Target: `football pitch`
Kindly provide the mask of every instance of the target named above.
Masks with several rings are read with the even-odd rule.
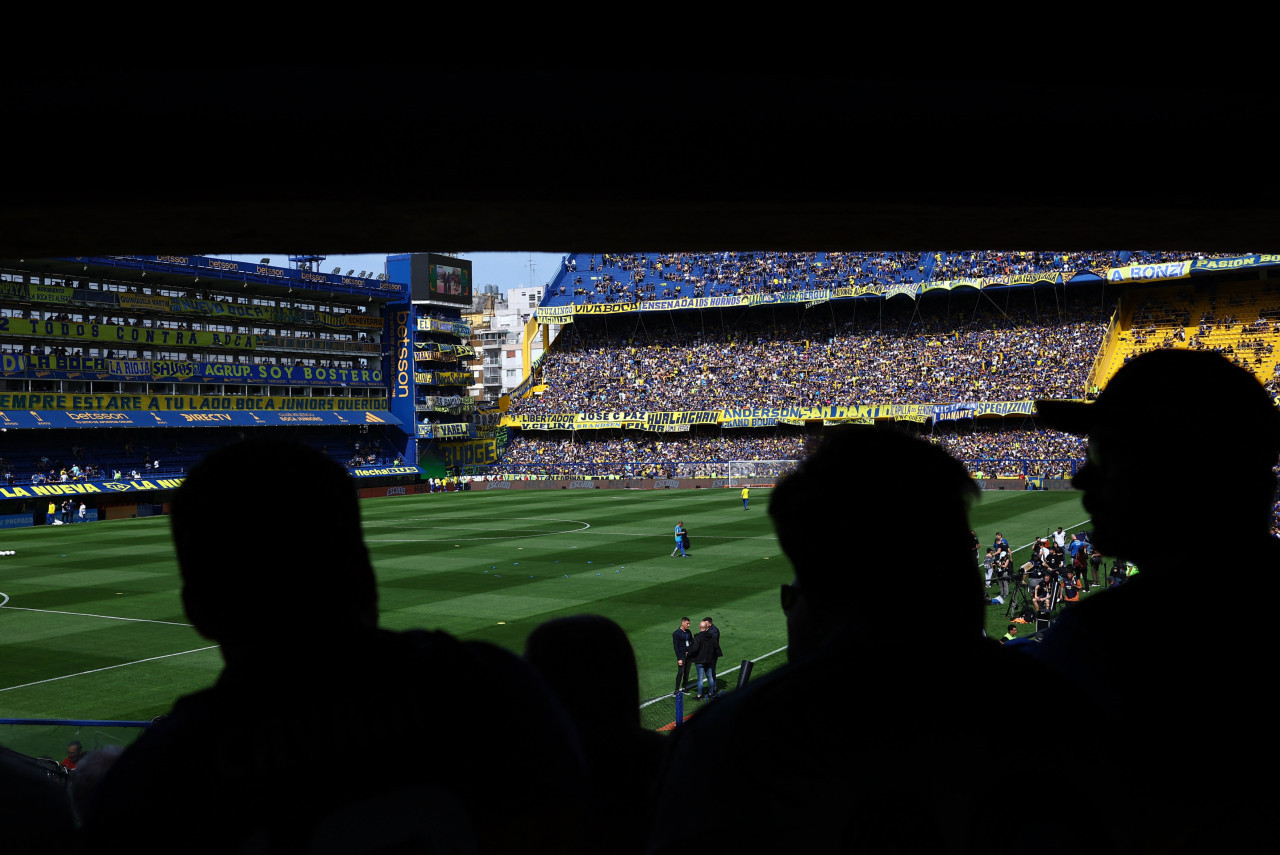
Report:
[[[530,630],[550,618],[583,613],[603,614],[626,629],[637,655],[644,724],[656,728],[673,721],[674,656],[670,638],[681,617],[713,616],[722,633],[721,688],[733,688],[742,659],[754,661],[753,679],[786,662],[786,631],[777,591],[793,574],[778,546],[766,510],[772,490],[755,489],[745,513],[737,490],[647,490],[477,491],[362,501],[365,534],[379,582],[381,623],[386,629],[443,629],[461,638],[489,641],[519,653]],[[222,667],[218,649],[189,625],[181,607],[179,576],[165,517],[12,530],[0,533],[0,549],[17,551],[0,559],[0,718],[144,720],[166,712],[177,697],[212,684]],[[902,612],[904,631],[927,631],[927,615],[913,589],[912,565],[928,559],[928,502],[921,502],[919,543],[892,546],[886,555],[873,530],[852,538],[848,572],[866,574],[865,607]],[[1019,564],[1031,540],[1061,525],[1072,531],[1088,521],[1075,492],[987,492],[971,513],[971,524],[986,548],[1000,529],[1015,549]],[[224,551],[229,561],[254,562],[256,539],[289,536],[271,529],[269,503],[263,502],[239,531],[209,531],[210,548]],[[691,535],[691,557],[672,559],[673,527],[682,519]],[[986,632],[999,638],[1007,624],[1004,607],[988,606]],[[884,576],[886,561],[896,569],[900,582]],[[444,689],[482,691],[482,685]]]

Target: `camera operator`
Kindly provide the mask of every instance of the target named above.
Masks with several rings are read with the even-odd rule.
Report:
[[[994,563],[995,575],[1000,587],[1000,596],[1004,602],[1008,602],[1010,594],[1010,583],[1013,577],[1012,557],[1007,549],[1001,549],[996,555]]]
[[[1027,587],[1028,591],[1033,595],[1046,576],[1046,566],[1042,561],[1040,553],[1036,552],[1032,556],[1031,560],[1022,565],[1022,584]]]

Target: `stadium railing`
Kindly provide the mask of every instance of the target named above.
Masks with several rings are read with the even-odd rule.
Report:
[[[151,721],[132,721],[53,719],[28,719],[0,718],[0,746],[36,758],[49,757],[59,762],[66,754],[66,749],[71,742],[80,742],[86,754],[112,744],[127,748],[150,726]]]

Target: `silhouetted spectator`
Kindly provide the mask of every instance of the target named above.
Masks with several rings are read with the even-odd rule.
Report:
[[[3,830],[3,848],[6,853],[74,852],[76,840],[75,824],[67,794],[67,776],[52,759],[39,760],[0,746],[0,826]]]
[[[574,719],[587,756],[590,774],[588,836],[594,845],[607,852],[641,852],[651,816],[652,789],[665,745],[664,736],[641,727],[639,711],[639,684],[635,656],[626,633],[613,620],[595,615],[581,615],[552,620],[538,626],[527,639],[524,657],[540,673]]]
[[[215,686],[180,699],[166,719],[150,728],[111,768],[85,826],[92,852],[153,852],[337,851],[578,851],[586,771],[568,718],[537,675],[516,656],[487,644],[459,641],[442,632],[388,632],[377,628],[377,589],[361,530],[355,487],[343,468],[314,450],[288,441],[249,441],[219,449],[194,468],[172,500],[172,525],[187,616],[201,634],[219,643],[226,665]],[[244,488],[266,473],[304,500],[274,502],[251,551],[221,535],[241,522],[254,501]],[[468,687],[483,688],[483,696],[459,715],[455,696]]]
[[[661,853],[685,851],[689,823],[661,822],[664,816],[730,817],[716,828],[716,845],[728,851],[780,852],[802,846],[822,851],[983,852],[1008,835],[1005,810],[981,811],[989,795],[977,782],[988,759],[986,734],[994,723],[1007,721],[1006,696],[974,687],[1039,685],[1047,670],[983,637],[982,584],[974,569],[967,509],[979,492],[961,464],[937,447],[887,428],[848,428],[830,432],[821,446],[774,490],[769,509],[795,577],[780,587],[790,664],[730,694],[677,729],[670,761],[662,780],[650,850]],[[910,585],[930,594],[920,633],[903,635],[901,609],[884,604],[869,583],[884,573],[885,554],[874,549],[864,563],[850,544],[919,542],[927,535],[930,559],[913,564]],[[737,815],[763,803],[769,808]]]
[[[1123,731],[1079,759],[1097,775],[1092,787],[1124,780],[1124,811],[1106,812],[1116,851],[1258,851],[1273,844],[1274,776],[1257,774],[1275,760],[1277,743],[1270,720],[1275,705],[1264,693],[1276,649],[1269,620],[1233,621],[1230,634],[1207,627],[1193,591],[1204,584],[1206,554],[1188,544],[1187,536],[1198,532],[1211,539],[1225,583],[1280,566],[1280,546],[1269,534],[1275,463],[1280,455],[1280,413],[1254,375],[1207,351],[1161,350],[1138,356],[1120,369],[1094,403],[1037,401],[1044,423],[1089,436],[1089,462],[1074,478],[1090,517],[1096,549],[1135,562],[1142,572],[1064,612],[1038,644],[1023,647],[1073,680],[1104,708],[1107,720],[1129,723]],[[1071,706],[1054,697],[1051,717],[1074,720]]]

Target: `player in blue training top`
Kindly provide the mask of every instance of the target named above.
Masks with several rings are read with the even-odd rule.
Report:
[[[684,545],[684,534],[683,521],[679,521],[674,528],[674,533],[675,547],[671,554],[672,558],[676,557],[677,551],[683,557],[688,557]]]

